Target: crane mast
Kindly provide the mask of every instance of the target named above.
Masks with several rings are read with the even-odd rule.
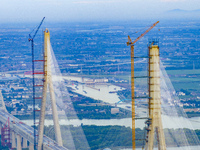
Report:
[[[129,35],[128,38],[127,46],[131,46],[131,92],[132,96],[131,94],[132,100],[132,149],[135,150],[136,148],[135,139],[136,141],[135,134],[135,119],[136,121],[135,114],[135,89],[134,85],[135,87],[135,83],[134,78],[135,80],[134,71],[134,44],[139,40],[153,28],[160,22],[158,21],[156,22],[151,26],[143,33],[136,39],[135,39],[133,43],[131,39]]]
[[[28,41],[31,42],[32,58],[32,76],[33,92],[33,120],[34,128],[36,127],[35,112],[35,78],[34,73],[35,75],[34,71],[35,67],[34,66],[34,58],[35,60],[34,55],[34,39],[37,34],[37,33],[41,26],[45,18],[44,16],[42,20],[43,21],[41,21],[36,30],[33,36],[32,37],[30,32]],[[37,146],[36,142],[37,144],[36,139],[36,132],[34,129],[34,150],[36,150],[36,144]]]

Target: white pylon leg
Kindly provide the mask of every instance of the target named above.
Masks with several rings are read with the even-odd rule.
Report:
[[[16,143],[15,132],[13,130],[11,134],[12,134],[12,148],[16,148]]]
[[[58,114],[56,104],[55,95],[54,93],[52,81],[50,79],[50,93],[51,97],[52,111],[53,115],[54,127],[55,132],[56,140],[59,146],[62,146],[63,145],[61,133],[60,128],[58,117]]]
[[[27,148],[27,139],[23,138],[23,148]]]
[[[41,105],[40,114],[39,126],[38,135],[39,133],[38,138],[38,150],[41,150],[42,148],[43,139],[44,127],[45,113],[46,101],[47,91],[46,93],[47,89],[47,82],[44,82],[43,89],[43,97]]]
[[[22,150],[21,143],[21,142],[22,137],[21,136],[17,134],[17,150]]]
[[[2,123],[0,123],[0,136],[1,134]]]
[[[7,113],[7,109],[6,109],[4,101],[1,90],[0,91],[0,105],[1,105],[0,109],[5,110]]]
[[[34,144],[30,143],[29,144],[29,150],[34,150]]]

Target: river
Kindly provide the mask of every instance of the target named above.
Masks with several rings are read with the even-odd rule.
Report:
[[[81,124],[84,125],[95,125],[99,126],[116,125],[128,127],[131,127],[132,123],[131,122],[131,118],[124,118],[122,119],[81,119],[83,120],[75,119],[69,119],[71,120],[65,119],[60,119],[59,123],[61,124],[59,125],[69,125],[80,126]],[[197,119],[191,118],[190,119],[175,117],[171,117],[163,115],[163,127],[166,128],[172,128],[176,129],[180,128],[199,129],[200,129],[200,122],[193,122],[193,120],[200,120],[200,117],[196,118]],[[143,129],[144,127],[144,120],[137,120],[136,123],[136,128],[140,128]],[[50,126],[48,125],[53,125],[53,120],[46,119],[45,121],[45,125]],[[33,125],[33,121],[31,120],[23,120],[23,122],[29,125]],[[36,120],[37,123],[40,120]]]
[[[104,101],[105,102],[113,104],[120,101],[119,97],[118,97],[117,93],[109,93],[112,91],[116,91],[123,90],[124,88],[110,84],[96,84],[93,86],[88,86],[85,84],[77,83],[79,84],[71,84],[70,86],[74,91],[75,92],[95,99]],[[115,119],[81,119],[83,120],[76,119],[72,119],[68,120],[67,118],[65,119],[60,119],[60,125],[69,125],[80,126],[81,124],[86,125],[95,125],[99,126],[116,125],[128,127],[132,127],[131,118]],[[175,129],[179,128],[200,129],[200,117],[190,118],[189,119],[181,117],[174,117],[163,115],[162,114],[163,127],[166,128],[173,128]],[[139,116],[142,117],[148,115],[144,112],[148,111],[144,108],[140,108],[136,107],[136,111]],[[68,76],[64,76],[65,79],[81,82],[83,82],[82,81],[81,77]],[[144,120],[137,120],[136,123],[136,128],[144,128]],[[130,110],[130,108],[131,104],[119,104],[118,107],[120,107],[125,108]],[[53,121],[51,120],[46,119],[45,121],[45,125],[53,125]],[[25,123],[29,125],[33,125],[33,121],[29,120],[24,120],[24,124]],[[36,120],[37,123],[40,120]]]

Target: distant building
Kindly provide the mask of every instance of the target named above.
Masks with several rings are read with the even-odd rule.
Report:
[[[119,113],[119,108],[111,108],[111,114],[114,114]]]
[[[184,109],[185,112],[200,112],[200,109],[199,108],[196,108],[192,109]]]
[[[86,79],[84,82],[87,84],[93,84],[94,82],[94,80],[92,79]]]
[[[100,83],[107,83],[108,81],[108,79],[86,79],[83,81],[87,84]]]
[[[182,92],[179,92],[179,96],[182,96],[180,95],[184,96],[186,94]]]
[[[97,83],[107,83],[108,81],[108,79],[95,79],[94,82]]]

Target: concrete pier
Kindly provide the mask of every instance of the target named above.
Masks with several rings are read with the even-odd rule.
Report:
[[[12,140],[11,138],[12,143],[10,144],[12,144],[12,148],[16,148],[16,141],[15,132],[13,131],[11,131],[11,136]]]
[[[21,136],[17,134],[17,150],[22,150],[21,143],[21,142],[22,137]]]

